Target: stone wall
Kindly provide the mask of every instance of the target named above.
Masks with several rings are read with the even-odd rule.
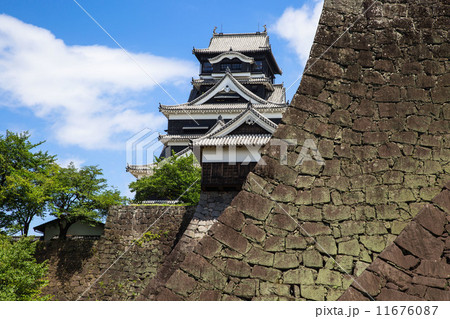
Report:
[[[277,139],[297,139],[298,146],[290,147],[285,157],[278,147],[269,143],[264,149],[261,161],[248,177],[244,187],[205,236],[171,276],[158,296],[157,300],[337,300],[353,282],[397,237],[425,205],[438,195],[450,177],[450,70],[448,31],[450,8],[444,1],[404,0],[326,0],[309,59],[300,86],[274,135]],[[303,142],[308,139],[314,140],[326,165],[312,161],[298,162]],[[282,163],[287,157],[287,166]]]
[[[55,300],[75,300],[79,298],[83,300],[132,300],[136,298],[155,276],[159,267],[170,253],[181,237],[189,223],[196,207],[168,206],[117,206],[110,209],[106,223],[104,235],[97,241],[81,241],[77,240],[41,242],[37,254],[37,260],[49,260],[49,275],[50,285],[44,289],[44,293],[53,295]],[[144,233],[148,234],[141,238]]]
[[[414,301],[429,300],[433,301],[440,300],[450,301],[450,210],[450,182],[445,189],[434,198],[432,205],[427,204],[415,218],[405,228],[393,243],[381,253],[379,257],[366,269],[340,298],[339,300],[368,300],[373,297],[377,300],[397,300]]]
[[[180,240],[180,249],[184,252],[192,251],[197,244],[207,233],[210,228],[217,220],[220,215],[230,204],[233,198],[236,196],[237,192],[211,191],[201,191],[200,199],[193,217],[185,232]]]

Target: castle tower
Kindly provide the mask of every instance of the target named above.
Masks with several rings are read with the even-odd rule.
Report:
[[[160,110],[168,119],[168,133],[160,136],[160,140],[164,145],[163,156],[170,156],[173,152],[179,155],[186,155],[194,152],[202,168],[202,190],[239,190],[245,178],[260,158],[259,149],[266,144],[277,127],[287,106],[283,84],[274,84],[275,78],[281,71],[273,55],[266,30],[265,32],[233,34],[214,33],[207,49],[192,49],[200,64],[199,78],[192,80],[192,89],[187,103],[175,105],[160,105]],[[151,175],[152,165],[143,166],[128,166],[127,170],[136,177]]]

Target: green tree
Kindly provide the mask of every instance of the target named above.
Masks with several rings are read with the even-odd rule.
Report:
[[[65,239],[70,226],[79,221],[92,222],[99,221],[106,216],[108,210],[111,205],[117,205],[126,203],[126,199],[120,195],[119,191],[115,189],[109,189],[105,179],[101,177],[103,175],[102,170],[95,166],[88,166],[78,169],[72,163],[66,168],[60,168],[56,174],[52,188],[50,203],[51,214],[58,218],[60,232],[59,239]]]
[[[48,283],[46,279],[47,271],[47,267],[46,263],[37,263],[34,257],[36,247],[36,243],[24,238],[16,242],[11,242],[10,238],[0,234],[0,300],[7,301],[45,300],[49,300],[49,296],[41,296],[41,290]]]
[[[15,133],[7,131],[5,136],[0,135],[0,229],[7,232],[14,232],[21,231],[23,235],[27,235],[30,222],[34,216],[43,216],[47,197],[45,193],[46,187],[49,183],[47,176],[55,161],[55,156],[51,156],[46,152],[36,150],[43,142],[34,144],[30,142],[30,136],[28,132],[20,133]]]
[[[24,169],[19,169],[12,172],[6,179],[5,185],[1,191],[5,199],[4,206],[8,212],[8,219],[9,223],[8,227],[13,234],[20,230],[22,235],[27,236],[32,219],[37,216],[44,217],[46,212],[47,204],[50,199],[50,192],[53,184],[53,180],[47,171],[31,171]]]
[[[169,158],[156,160],[158,165],[155,168],[152,176],[142,178],[129,184],[130,189],[135,193],[135,201],[144,201],[153,198],[174,200],[179,199],[186,203],[195,204],[199,202],[201,186],[200,184],[201,174],[201,169],[197,164],[196,160],[193,154],[186,156],[179,156],[173,155]]]

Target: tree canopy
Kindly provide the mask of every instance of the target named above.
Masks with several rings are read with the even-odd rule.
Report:
[[[20,133],[15,133],[7,131],[6,136],[0,135],[0,227],[8,232],[13,233],[20,231],[23,235],[27,235],[31,220],[36,216],[43,217],[48,199],[49,186],[51,185],[51,172],[55,166],[55,156],[51,156],[46,152],[38,151],[35,149],[44,142],[34,144],[29,141],[30,136],[28,132]]]
[[[88,166],[78,169],[72,163],[66,168],[59,168],[54,177],[54,182],[52,186],[49,202],[50,210],[52,215],[58,218],[60,230],[59,238],[64,239],[70,226],[78,221],[96,222],[106,216],[108,209],[111,205],[117,205],[126,203],[126,199],[120,195],[119,191],[115,189],[109,189],[105,179],[101,177],[103,174],[101,169],[96,166]]]
[[[186,203],[195,204],[199,202],[201,186],[200,184],[201,174],[201,168],[195,165],[196,160],[193,154],[186,156],[179,156],[173,155],[169,158],[156,160],[157,165],[154,170],[152,176],[142,178],[129,184],[129,188],[135,193],[135,201],[143,201],[151,199],[163,199],[174,200],[179,199]]]
[[[41,290],[47,283],[46,277],[47,271],[47,267],[46,263],[37,263],[34,257],[36,246],[36,242],[32,242],[30,239],[24,238],[16,242],[12,242],[9,237],[0,234],[0,300],[5,301],[49,300],[49,296],[41,296]]]
[[[109,188],[103,176],[102,170],[96,166],[88,166],[78,169],[72,163],[66,168],[61,167],[55,163],[55,156],[51,156],[46,152],[36,150],[43,142],[34,144],[29,141],[30,137],[28,133],[14,133],[7,131],[6,136],[0,135],[0,232],[11,234],[20,232],[26,237],[33,217],[44,217],[48,213],[58,218],[61,239],[65,238],[69,227],[77,221],[92,223],[99,221],[106,216],[109,206],[125,203],[126,199],[120,195],[119,191],[113,188]]]

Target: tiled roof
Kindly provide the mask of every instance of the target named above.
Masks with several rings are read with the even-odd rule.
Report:
[[[234,113],[240,113],[248,107],[246,103],[208,104],[196,105],[190,105],[188,103],[171,106],[161,105],[159,110],[164,114],[177,114],[181,112],[185,112],[189,115],[189,112],[196,113],[215,113],[219,112]],[[253,104],[253,108],[254,108],[260,112],[284,112],[288,105],[269,103],[266,104]]]
[[[179,141],[188,141],[192,139],[196,139],[201,137],[205,134],[191,134],[175,135],[171,135],[168,134],[164,135],[160,135],[159,138],[160,142],[164,143],[170,141],[174,142]]]
[[[270,127],[273,131],[277,128],[277,124],[267,118],[256,110],[251,104],[247,104],[247,110],[243,112],[227,123],[218,129],[214,130],[211,129],[207,134],[197,140],[193,140],[194,143],[200,141],[198,140],[216,137],[222,132],[229,129],[233,126],[238,125],[242,118],[249,114],[251,114],[258,119]]]
[[[204,49],[194,49],[194,51],[199,52],[221,52],[228,51],[231,49],[234,51],[257,51],[268,50],[270,49],[269,38],[266,32],[262,32],[260,33],[253,33],[231,34],[214,34],[211,40],[208,48]]]
[[[265,103],[266,101],[249,90],[243,85],[233,76],[231,72],[227,71],[224,77],[220,79],[217,83],[206,92],[202,95],[191,101],[187,104],[193,105],[199,102],[200,101],[206,96],[212,92],[224,82],[228,79],[230,79],[232,83],[246,95],[250,98],[260,103]]]
[[[271,134],[263,134],[265,135],[257,134],[251,134],[247,135],[229,135],[221,137],[213,137],[195,140],[193,141],[193,145],[198,146],[231,146],[254,145],[264,145],[271,139]]]
[[[279,104],[280,103],[286,103],[285,89],[282,84],[278,84],[273,86],[274,90],[270,96],[268,97],[267,101],[270,102]]]

